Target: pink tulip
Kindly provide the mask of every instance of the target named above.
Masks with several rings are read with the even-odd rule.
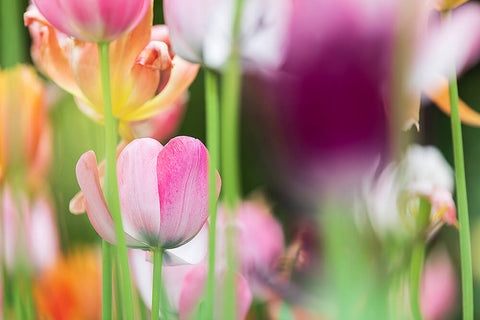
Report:
[[[203,62],[210,67],[219,68],[223,66],[230,52],[235,6],[236,1],[230,0],[164,0],[164,7],[165,20],[171,31],[172,44],[175,52],[184,59],[195,62]],[[275,66],[281,62],[285,36],[289,18],[289,9],[291,5],[291,0],[245,0],[241,23],[240,40],[240,49],[243,60],[264,66]]]
[[[207,266],[201,263],[191,270],[186,274],[182,283],[182,287],[179,302],[179,320],[185,320],[193,319],[205,291],[207,276]],[[252,296],[247,282],[242,275],[237,274],[236,281],[236,320],[240,320],[245,319],[252,300]],[[226,273],[222,271],[217,271],[216,282],[216,292],[214,320],[226,319],[223,308],[225,305],[225,279]]]
[[[199,140],[189,137],[176,137],[163,146],[155,140],[148,138],[134,140],[122,151],[117,161],[118,180],[121,210],[127,244],[131,247],[148,249],[154,247],[169,249],[181,246],[194,237],[205,223],[208,216],[208,151]],[[114,222],[108,210],[100,185],[96,158],[93,151],[89,151],[80,158],[76,170],[79,185],[84,195],[88,215],[92,225],[101,237],[111,243],[115,243]]]
[[[17,190],[13,190],[7,185],[5,185],[0,196],[1,205],[3,210],[3,224],[2,239],[3,247],[5,262],[8,270],[13,270],[18,262],[27,256],[34,270],[40,272],[47,269],[55,263],[60,252],[58,234],[52,206],[48,198],[44,195],[40,195],[35,198],[32,205],[29,202],[25,194]]]
[[[86,1],[70,0],[33,0],[33,2],[38,8],[47,21],[57,29],[69,36],[85,41],[94,42],[108,42],[116,39],[133,29],[142,19],[145,15],[150,5],[151,0],[90,0]]]
[[[420,297],[422,314],[426,320],[432,320],[449,319],[449,316],[456,304],[457,290],[457,280],[454,269],[446,251],[435,251],[431,255],[426,262],[421,287],[421,293]]]
[[[244,201],[239,207],[233,223],[236,229],[236,251],[238,255],[239,271],[247,280],[254,294],[258,298],[266,298],[268,293],[268,288],[266,283],[274,278],[275,274],[275,270],[285,250],[284,237],[281,225],[272,215],[268,207],[264,204],[251,201]],[[223,208],[219,207],[219,215],[218,230],[221,241],[219,241],[220,251],[220,259],[226,255],[224,253],[227,233],[226,228],[227,224],[225,214]]]

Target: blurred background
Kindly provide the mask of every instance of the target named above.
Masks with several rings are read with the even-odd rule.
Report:
[[[273,161],[270,145],[279,143],[280,136],[271,135],[271,127],[264,122],[265,112],[261,109],[269,98],[253,90],[260,79],[246,75],[244,79],[242,107],[241,132],[241,145],[242,187],[246,198],[260,192],[264,194],[271,205],[276,216],[282,221],[287,243],[292,242],[302,231],[305,235],[307,244],[318,249],[322,233],[316,225],[317,221],[311,214],[312,207],[307,201],[285,191],[283,175]],[[68,252],[79,246],[100,242],[86,215],[72,215],[69,211],[69,202],[79,190],[75,174],[75,166],[81,154],[92,149],[97,153],[98,160],[103,158],[103,127],[93,122],[79,111],[70,95],[58,90],[55,94],[55,103],[49,110],[54,132],[54,150],[48,189],[52,190],[57,214],[57,221],[60,232],[62,251]],[[476,305],[480,307],[480,138],[480,129],[463,125],[468,198],[472,232],[476,301]],[[436,145],[453,168],[453,157],[450,118],[428,102],[423,102],[420,117],[420,133],[413,127],[409,132],[414,140],[423,145]],[[204,86],[202,70],[189,90],[189,98],[187,107],[177,135],[186,135],[195,137],[205,142]],[[478,64],[459,77],[459,96],[474,109],[480,112],[480,64]],[[441,244],[446,247],[451,258],[459,279],[459,254],[458,231],[454,228],[442,228],[431,247]],[[30,39],[26,28],[21,28],[22,32],[17,42],[9,45],[18,45],[24,63],[32,63],[29,53]],[[155,24],[163,24],[162,7],[162,0],[155,0]],[[24,9],[15,17],[11,17],[11,23],[22,23]],[[460,304],[457,302],[456,318],[460,319]],[[28,0],[14,0],[22,3],[25,10],[28,4]],[[480,308],[476,308],[476,316],[480,318]],[[461,291],[458,287],[458,302]],[[283,128],[288,132],[289,128]]]

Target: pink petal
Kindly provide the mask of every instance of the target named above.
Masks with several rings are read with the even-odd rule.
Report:
[[[187,243],[181,246],[171,249],[165,251],[164,259],[163,261],[164,265],[178,265],[193,264],[197,264],[205,260],[208,250],[208,226],[206,222],[199,233]]]
[[[111,0],[107,1],[103,0],[85,0],[81,1],[73,0],[33,0],[38,9],[54,27],[67,34],[78,39],[91,42],[108,42],[118,38],[129,31],[137,25],[146,13],[150,5],[150,0]]]
[[[424,43],[414,64],[413,72],[411,76],[411,85],[416,89],[421,89],[424,87],[435,88],[439,85],[436,81],[438,74],[448,75],[451,73],[453,62],[459,71],[475,61],[480,53],[480,5],[476,3],[470,2],[460,7],[454,11],[451,18],[440,26],[433,29],[430,36]]]
[[[420,290],[420,297],[422,314],[426,320],[435,320],[446,319],[456,305],[457,299],[457,281],[454,268],[445,250],[437,250],[428,257],[426,262]]]
[[[199,140],[189,137],[176,137],[169,142],[159,154],[157,166],[158,190],[160,201],[161,222],[160,233],[165,248],[173,248],[186,242],[198,233],[208,217],[208,156],[207,149]]]
[[[179,320],[187,320],[192,318],[195,314],[204,292],[207,274],[207,267],[203,264],[197,266],[186,275],[182,284],[182,288],[179,301]],[[236,280],[236,319],[240,320],[245,318],[252,302],[252,296],[247,283],[243,276],[237,273]],[[223,307],[225,304],[225,272],[218,272],[215,284],[219,288],[216,288],[216,298],[214,318],[216,320],[225,319]]]
[[[156,246],[159,244],[148,242],[157,240],[160,229],[161,216],[157,183],[157,177],[155,173],[157,166],[157,158],[163,147],[158,141],[148,138],[134,140],[123,150],[118,159],[117,163],[119,192],[123,219],[125,231],[138,239],[140,239],[152,246]]]
[[[133,278],[139,292],[146,306],[151,310],[152,294],[153,270],[153,264],[146,259],[146,252],[139,250],[129,249],[129,260]],[[178,311],[179,300],[181,291],[181,284],[186,274],[196,266],[190,265],[181,265],[179,266],[173,266],[163,267],[162,272],[162,283],[165,288],[169,303],[174,312]]]
[[[100,185],[95,154],[92,150],[82,155],[77,164],[76,169],[77,180],[85,198],[86,207],[89,219],[92,225],[99,235],[105,240],[113,244],[116,244],[114,226],[114,222],[108,210]],[[126,234],[126,239],[127,245],[135,247],[143,247],[144,245]]]
[[[34,203],[28,216],[27,231],[29,253],[35,267],[39,271],[45,270],[54,264],[60,252],[58,234],[53,208],[48,199],[44,197],[39,197]]]

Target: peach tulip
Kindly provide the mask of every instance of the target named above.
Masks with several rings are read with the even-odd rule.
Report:
[[[52,26],[69,36],[80,40],[94,42],[108,42],[118,38],[132,29],[140,22],[145,15],[152,0],[93,0],[85,1],[69,0],[65,1],[57,0],[32,0],[42,14]]]
[[[169,30],[164,26],[152,26],[153,16],[153,7],[152,5],[136,28],[110,44],[111,90],[114,116],[120,120],[120,133],[127,138],[133,136],[127,122],[142,120],[152,117],[179,100],[195,78],[198,71],[198,65],[186,62],[172,53],[170,49]],[[71,39],[48,23],[35,6],[30,6],[25,15],[25,23],[29,28],[33,41],[31,50],[32,58],[39,69],[61,87],[73,95],[80,109],[90,117],[99,122],[103,122],[103,109],[98,51],[97,44]]]
[[[118,180],[122,219],[127,243],[129,247],[148,249],[155,248],[172,249],[185,244],[195,236],[206,222],[208,215],[208,151],[199,140],[189,137],[176,137],[163,146],[155,140],[149,138],[137,139],[130,143],[121,153],[117,161]],[[88,215],[91,223],[99,235],[108,242],[115,243],[114,223],[106,204],[100,184],[95,154],[92,150],[83,155],[78,162],[76,170],[78,182],[84,195]]]
[[[51,130],[47,118],[47,110],[44,84],[33,68],[22,65],[0,71],[0,182],[5,179],[13,172],[24,172],[30,187],[39,187],[46,176],[51,154],[52,142]]]

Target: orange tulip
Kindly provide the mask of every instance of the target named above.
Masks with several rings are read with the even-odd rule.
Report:
[[[132,136],[127,122],[150,118],[177,101],[195,79],[199,66],[188,62],[173,54],[170,48],[168,29],[164,26],[152,26],[153,16],[153,6],[151,6],[145,17],[134,30],[110,44],[110,67],[113,115],[120,120],[120,132],[124,137]],[[35,6],[30,6],[25,15],[25,23],[29,28],[33,42],[31,50],[32,57],[38,68],[62,88],[74,95],[79,108],[90,117],[99,122],[103,122],[103,110],[98,49],[96,44],[72,39],[52,27],[41,15]]]
[[[99,252],[92,250],[80,251],[61,258],[57,262],[53,267],[42,274],[34,282],[33,293],[38,314],[41,319],[70,320],[91,320],[100,318],[101,306],[101,259]]]

